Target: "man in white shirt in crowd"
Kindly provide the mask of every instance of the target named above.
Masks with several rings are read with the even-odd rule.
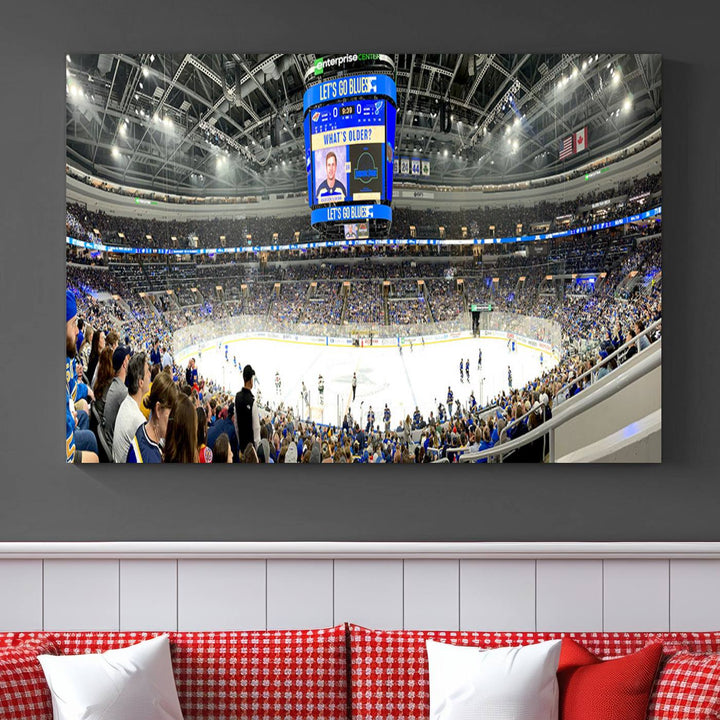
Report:
[[[143,397],[150,387],[151,369],[145,353],[141,352],[131,358],[128,365],[126,380],[128,395],[121,404],[116,418],[112,446],[114,463],[123,463],[127,462],[128,449],[139,426],[146,421],[141,409]]]
[[[173,363],[173,358],[169,350],[165,347],[163,347],[162,361],[162,369],[168,366],[172,367]]]

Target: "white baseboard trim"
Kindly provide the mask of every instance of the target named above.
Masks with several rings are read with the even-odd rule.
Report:
[[[0,542],[0,560],[19,559],[505,559],[720,559],[720,542],[358,542],[139,542]]]

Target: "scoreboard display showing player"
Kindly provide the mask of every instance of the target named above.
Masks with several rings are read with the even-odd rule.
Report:
[[[374,74],[339,77],[313,85],[304,94],[304,130],[309,203],[311,208],[311,223],[316,226],[341,226],[347,224],[369,222],[372,227],[378,227],[380,221],[389,226],[391,211],[396,114],[396,86],[388,75]]]

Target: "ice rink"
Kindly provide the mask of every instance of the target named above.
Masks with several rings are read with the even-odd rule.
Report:
[[[431,409],[437,417],[438,403],[446,404],[448,385],[465,408],[472,390],[479,404],[508,388],[508,364],[512,372],[513,387],[521,386],[555,364],[556,359],[545,351],[541,365],[541,351],[517,341],[515,353],[509,350],[505,339],[488,337],[444,340],[404,347],[401,354],[397,346],[350,347],[314,344],[282,339],[233,338],[217,338],[207,345],[178,353],[175,361],[185,367],[190,356],[195,357],[200,375],[225,387],[235,394],[242,386],[241,367],[250,363],[256,372],[255,394],[261,393],[262,402],[293,407],[300,416],[324,423],[338,424],[349,404],[354,419],[365,423],[368,410],[373,407],[377,424],[382,427],[382,415],[386,402],[391,410],[391,425],[394,429],[407,414],[412,415],[417,405],[427,420]],[[470,378],[461,382],[459,368],[460,358],[470,361]],[[303,380],[309,393],[309,409],[300,398]],[[322,403],[318,389],[318,375],[323,375],[325,385]],[[353,373],[357,374],[356,398],[353,403],[351,384]],[[276,393],[275,378],[276,370],[281,376],[281,393]],[[482,367],[478,369],[478,353],[482,348]],[[228,360],[225,359],[225,345],[228,345]]]

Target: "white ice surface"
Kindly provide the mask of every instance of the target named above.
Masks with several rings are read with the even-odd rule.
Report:
[[[256,372],[255,395],[260,390],[263,403],[290,405],[301,415],[320,422],[337,424],[350,403],[353,417],[364,424],[370,407],[374,410],[377,425],[383,427],[382,418],[385,402],[391,410],[391,425],[394,429],[408,413],[412,416],[417,405],[427,420],[431,409],[437,417],[438,402],[446,403],[448,384],[465,407],[472,390],[479,405],[508,387],[508,364],[512,370],[513,387],[518,387],[541,375],[556,359],[548,353],[543,353],[544,366],[540,364],[540,351],[517,342],[515,352],[509,352],[505,339],[495,338],[446,340],[439,342],[414,343],[412,351],[405,346],[401,354],[397,347],[343,347],[308,344],[280,339],[233,339],[217,338],[206,345],[179,352],[175,360],[184,367],[191,356],[195,357],[200,375],[225,387],[234,394],[242,387],[242,371],[233,365],[233,356],[241,366],[249,363]],[[470,359],[470,380],[460,381],[459,358]],[[310,410],[300,400],[303,380],[309,392]],[[325,382],[324,401],[321,405],[318,389],[318,377],[321,373]],[[353,404],[351,384],[353,372],[357,373],[357,393]],[[276,370],[281,376],[281,394],[276,394],[275,379]],[[478,350],[482,347],[482,369],[478,369]],[[229,360],[225,360],[226,343]]]

